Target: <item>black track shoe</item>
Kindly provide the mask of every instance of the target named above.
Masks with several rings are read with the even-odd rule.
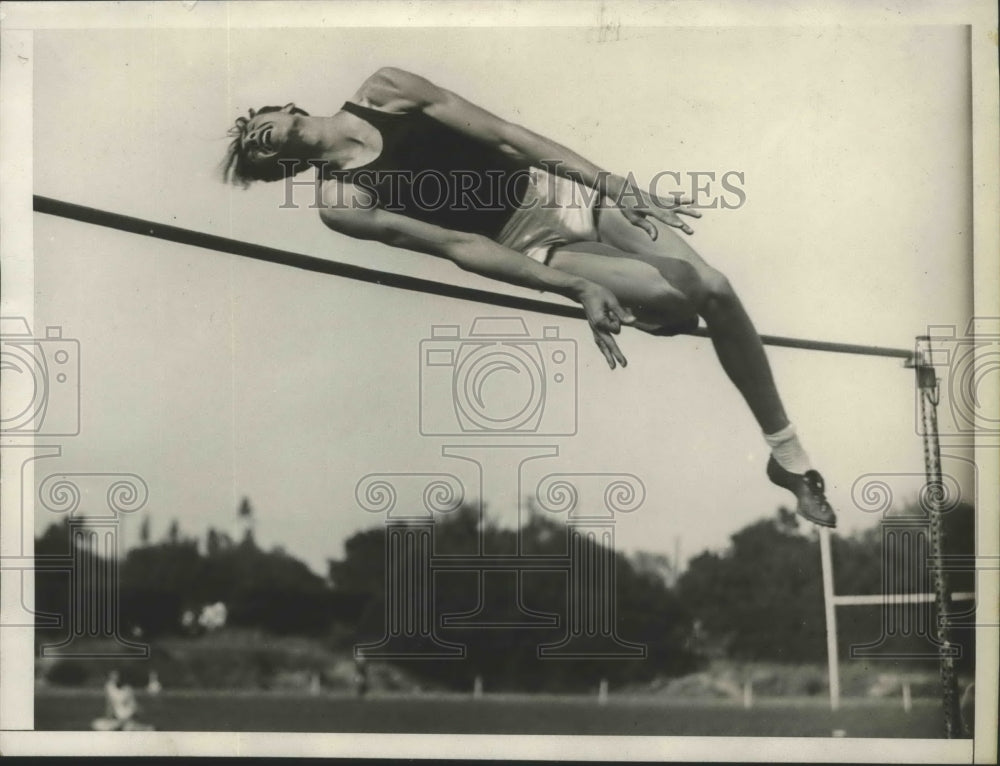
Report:
[[[831,528],[836,527],[836,516],[824,494],[824,482],[822,477],[816,470],[810,470],[803,474],[796,474],[786,470],[771,455],[767,467],[767,474],[771,482],[792,492],[798,500],[797,513],[807,520],[818,525]]]

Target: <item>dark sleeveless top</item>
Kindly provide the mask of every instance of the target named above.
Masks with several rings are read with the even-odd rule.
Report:
[[[379,156],[366,165],[351,169],[328,171],[324,176],[357,185],[374,195],[378,207],[447,228],[495,238],[522,200],[529,180],[528,164],[512,159],[498,150],[448,127],[421,112],[389,113],[346,101],[341,108],[374,126],[382,136],[382,150]]]

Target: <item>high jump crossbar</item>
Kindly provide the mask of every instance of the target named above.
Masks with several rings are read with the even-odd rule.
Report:
[[[514,309],[570,318],[586,319],[581,307],[461,286],[368,268],[197,231],[68,202],[40,195],[33,195],[33,210],[37,212],[162,240],[226,253],[372,284]],[[762,342],[769,346],[848,354],[914,360],[914,350],[906,349],[803,339],[771,335],[761,335]],[[710,337],[704,326],[681,334],[699,337]]]

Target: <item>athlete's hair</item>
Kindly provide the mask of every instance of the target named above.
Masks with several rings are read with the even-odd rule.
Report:
[[[281,111],[284,107],[274,106],[265,106],[257,110],[250,109],[248,117],[238,117],[227,133],[233,139],[227,149],[226,155],[220,166],[221,176],[224,181],[245,189],[254,181],[271,181],[282,180],[286,174],[286,168],[279,161],[280,157],[263,159],[250,157],[242,144],[249,122],[257,115]],[[291,104],[291,113],[305,116],[309,116],[308,112]]]

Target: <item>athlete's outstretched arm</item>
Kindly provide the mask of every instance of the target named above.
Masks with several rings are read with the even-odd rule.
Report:
[[[613,338],[620,330],[621,324],[634,322],[632,314],[622,307],[612,292],[597,283],[547,267],[486,237],[447,229],[372,206],[365,192],[350,184],[327,183],[324,190],[328,206],[320,210],[321,219],[329,228],[356,238],[372,240],[449,259],[463,269],[512,284],[560,294],[578,302],[583,306],[598,345],[612,370],[618,364],[625,366],[627,361]]]
[[[367,80],[356,95],[384,108],[394,110],[418,109],[440,122],[494,147],[512,157],[555,170],[561,175],[583,183],[613,200],[630,222],[646,231],[655,240],[657,232],[649,216],[692,235],[692,229],[678,214],[700,217],[700,213],[687,207],[687,201],[678,199],[668,200],[657,198],[627,184],[627,179],[604,170],[567,147],[516,124],[502,119],[450,91],[440,87],[417,75],[392,67],[383,67]]]

